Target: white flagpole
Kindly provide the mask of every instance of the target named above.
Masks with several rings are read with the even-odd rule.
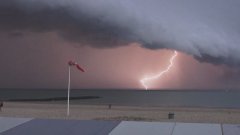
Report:
[[[70,77],[71,73],[71,66],[69,64],[69,74],[68,87],[68,94],[67,107],[67,116],[69,116],[69,104],[70,90],[70,79],[71,75]]]

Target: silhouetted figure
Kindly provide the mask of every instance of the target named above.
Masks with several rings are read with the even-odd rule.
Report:
[[[0,101],[0,111],[2,111],[3,103],[3,101]]]
[[[108,109],[111,109],[111,106],[113,105],[109,104],[108,107]]]

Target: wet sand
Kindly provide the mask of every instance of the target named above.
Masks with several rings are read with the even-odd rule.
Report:
[[[151,121],[170,122],[168,121],[175,122],[182,122],[205,123],[223,123],[240,124],[240,109],[235,109],[213,108],[200,108],[194,107],[196,108],[176,107],[150,107],[128,106],[119,106],[113,105],[110,110],[108,105],[70,105],[70,116],[68,117],[66,116],[67,112],[66,113],[67,106],[64,104],[56,104],[40,102],[35,103],[27,102],[4,102],[4,106],[0,112],[0,116],[9,117],[22,117],[33,118],[56,119],[67,119],[90,120],[118,120],[141,121]],[[174,112],[174,119],[168,119],[169,112]]]

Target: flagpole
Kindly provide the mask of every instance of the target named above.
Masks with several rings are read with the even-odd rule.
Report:
[[[69,105],[70,91],[70,84],[71,70],[71,66],[69,66],[69,74],[68,87],[68,93],[67,106],[67,116],[69,116]]]

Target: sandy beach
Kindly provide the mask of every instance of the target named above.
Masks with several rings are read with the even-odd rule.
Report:
[[[190,108],[168,107],[150,107],[128,106],[112,106],[110,110],[107,105],[70,105],[70,116],[66,117],[66,104],[50,104],[46,103],[14,102],[4,102],[4,106],[0,112],[0,116],[9,117],[25,117],[55,119],[67,119],[90,120],[119,120],[142,121],[158,121],[165,122],[169,121],[173,122],[182,122],[205,123],[223,123],[240,124],[240,109],[201,108]],[[176,118],[169,120],[168,117],[168,112],[174,112]]]

